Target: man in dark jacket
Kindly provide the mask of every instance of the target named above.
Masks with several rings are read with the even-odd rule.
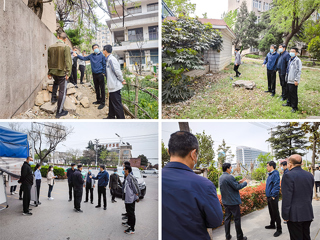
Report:
[[[268,86],[268,90],[264,92],[268,93],[272,93],[271,96],[275,96],[276,88],[276,76],[277,64],[279,56],[279,55],[276,51],[276,45],[271,45],[270,47],[270,51],[267,55],[264,61],[262,66],[264,67],[267,63],[267,70]]]
[[[77,167],[77,168],[73,174],[72,175],[72,181],[74,189],[74,210],[79,213],[80,213],[84,212],[81,210],[81,203],[83,191],[83,187],[84,181],[81,173],[82,169],[82,165],[80,163]]]
[[[312,205],[314,179],[312,174],[306,171],[301,168],[302,160],[301,155],[296,154],[289,157],[288,167],[290,171],[283,176],[282,183],[282,217],[287,223],[288,228],[291,240],[310,240],[310,226],[312,221],[314,217]]]
[[[238,182],[236,180],[232,175],[233,170],[230,163],[224,163],[222,167],[223,173],[220,178],[219,181],[220,190],[223,204],[225,208],[225,227],[226,239],[229,240],[233,237],[230,234],[230,228],[231,218],[233,214],[234,219],[237,236],[237,240],[247,240],[247,237],[243,236],[243,233],[241,227],[241,219],[240,208],[241,200],[239,190],[247,186],[247,180],[243,179]]]
[[[283,161],[280,163],[281,169],[282,171],[283,169],[283,175],[289,172],[287,165],[287,161]]]
[[[92,205],[93,203],[93,192],[95,185],[95,180],[90,178],[90,176],[94,176],[96,175],[92,174],[92,169],[90,166],[88,169],[88,173],[85,174],[84,179],[84,186],[86,190],[86,195],[84,203],[88,202],[89,196],[89,191],[90,193],[90,199]]]
[[[21,168],[21,178],[20,176],[21,187],[23,190],[23,215],[27,215],[26,216],[31,215],[33,214],[29,211],[29,207],[31,198],[31,188],[33,184],[33,175],[31,167],[29,163],[33,160],[31,157],[27,157],[26,161],[23,164]]]
[[[170,160],[163,169],[162,174],[162,239],[179,240],[192,239],[211,240],[207,230],[209,228],[215,228],[221,225],[223,218],[223,213],[216,191],[214,184],[209,180],[194,173],[192,169],[196,165],[199,151],[199,145],[196,137],[191,133],[183,131],[179,131],[172,134],[169,141],[168,148]]]
[[[276,164],[273,160],[267,163],[267,165],[268,177],[266,183],[266,190],[265,190],[267,198],[268,203],[268,207],[271,220],[270,221],[270,225],[264,227],[267,229],[276,229],[278,230],[274,233],[274,237],[279,237],[282,233],[281,220],[279,212],[278,201],[279,203],[280,182],[280,178],[279,173],[276,169]],[[278,226],[275,226],[275,222],[276,224]]]
[[[90,178],[98,180],[98,205],[94,207],[99,208],[101,207],[101,195],[103,195],[104,210],[108,209],[107,208],[106,195],[106,188],[108,184],[109,180],[109,175],[107,171],[105,169],[105,165],[100,165],[100,171],[96,177],[94,177],[90,176]]]
[[[277,68],[277,70],[279,74],[280,84],[282,88],[282,92],[281,97],[282,97],[281,101],[285,101],[288,98],[287,93],[287,84],[285,80],[286,75],[286,71],[288,64],[289,60],[291,59],[290,54],[286,51],[286,47],[287,48],[285,44],[280,44],[279,47],[278,52],[279,50],[280,55],[278,59]]]
[[[72,55],[72,77],[70,77],[70,81],[73,85],[74,84],[75,87],[78,88],[77,83],[77,63],[78,57],[73,56],[73,54]],[[78,49],[76,48],[78,47],[73,47],[73,53],[75,52],[76,54]]]
[[[71,165],[71,169],[70,167],[67,171],[68,184],[69,190],[69,200],[68,200],[69,202],[72,201],[73,184],[72,179],[72,175],[73,175],[75,171],[74,167],[75,165],[73,162]]]
[[[114,172],[111,176],[110,174],[110,179],[109,186],[110,192],[112,196],[112,203],[116,202],[115,197],[116,190],[118,187],[118,183],[121,187],[122,185],[122,184],[120,180],[119,175],[117,173],[117,169],[114,169]]]

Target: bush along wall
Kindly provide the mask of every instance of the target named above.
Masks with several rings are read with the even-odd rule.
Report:
[[[53,169],[54,175],[61,179],[65,179],[66,177],[65,171],[64,168],[54,166]],[[40,171],[43,178],[46,178],[47,176],[47,174],[49,166],[41,166],[41,167]],[[35,167],[35,166],[36,165],[32,165],[31,167],[33,171]]]

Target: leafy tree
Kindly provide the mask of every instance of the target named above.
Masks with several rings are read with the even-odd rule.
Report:
[[[225,162],[228,157],[232,159],[234,156],[234,154],[232,154],[231,147],[226,145],[226,143],[224,139],[223,138],[222,144],[218,146],[218,150],[217,148],[218,154],[218,168],[220,169]]]
[[[311,41],[311,40],[318,36],[320,37],[320,26],[319,21],[315,21],[311,19],[308,19],[304,25],[302,33],[298,36],[300,41],[305,43],[308,46]]]
[[[48,150],[47,149],[43,149],[39,155],[37,154],[35,154],[35,159],[38,160],[40,159],[40,155],[41,156],[47,155],[46,154]],[[42,162],[46,162],[50,161],[51,157],[51,154],[48,154],[42,161]]]
[[[260,154],[257,159],[258,167],[259,168],[254,169],[254,171],[252,173],[252,177],[254,180],[261,181],[266,179],[267,175],[267,171],[266,167],[268,162],[272,160],[272,157],[270,153],[266,153],[268,154]]]
[[[221,17],[226,23],[229,27],[229,28],[233,29],[237,18],[237,8],[236,10],[230,11],[226,13],[224,12]]]
[[[78,28],[76,29],[69,29],[65,31],[65,32],[68,36],[73,46],[78,46],[82,44],[84,40],[82,39],[83,35],[80,34],[80,29]]]
[[[208,169],[208,179],[213,182],[216,188],[219,188],[219,177],[221,176],[222,172],[222,170],[219,170],[216,168],[211,164]]]
[[[170,157],[168,151],[168,150],[165,146],[163,140],[161,144],[162,146],[162,168],[170,161]]]
[[[320,60],[320,38],[318,35],[317,37],[313,38],[310,42],[308,46],[308,51],[312,57],[314,59],[316,59]]]
[[[293,126],[292,127],[290,123],[284,123],[284,124],[277,126],[275,130],[271,132],[271,137],[267,140],[266,141],[270,143],[274,151],[274,156],[279,159],[283,159],[292,155],[293,154],[299,154],[304,157],[307,142],[305,136],[305,132],[298,126]]]
[[[91,140],[88,142],[88,146],[85,148],[88,149],[94,150],[95,148],[94,144]]]
[[[147,157],[143,154],[141,154],[137,157],[140,158],[141,158],[141,166],[147,166],[148,165],[148,161]]]
[[[214,163],[214,159],[215,155],[213,147],[214,143],[214,142],[212,139],[211,135],[206,135],[204,129],[202,133],[198,133],[195,135],[199,143],[199,150],[198,161],[196,167],[198,167],[201,165],[205,167],[208,167],[209,165]]]
[[[267,167],[267,163],[273,160],[273,158],[271,154],[269,153],[265,154],[259,154],[257,158],[257,162],[259,167],[264,168],[266,168]]]
[[[181,14],[186,15],[184,16],[189,16],[195,12],[196,8],[196,4],[191,3],[190,0],[164,0],[170,10],[177,16]]]
[[[202,13],[203,17],[203,18],[207,19],[208,18],[207,13],[206,11],[203,15]]]

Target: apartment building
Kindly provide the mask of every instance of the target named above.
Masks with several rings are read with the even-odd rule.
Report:
[[[236,160],[244,166],[251,166],[251,163],[254,163],[255,168],[256,167],[258,166],[257,159],[260,154],[267,154],[267,152],[257,149],[245,146],[238,146],[236,149]]]
[[[109,26],[103,26],[99,28],[98,28],[96,33],[95,38],[93,41],[93,43],[95,43],[99,45],[100,47],[101,50],[103,45],[104,46],[108,44],[112,44],[111,37],[111,32],[108,27]]]

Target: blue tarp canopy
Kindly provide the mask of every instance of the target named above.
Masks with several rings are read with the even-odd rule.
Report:
[[[27,134],[11,130],[12,129],[5,128],[0,126],[0,157],[21,158],[27,158],[29,155],[29,146]]]

